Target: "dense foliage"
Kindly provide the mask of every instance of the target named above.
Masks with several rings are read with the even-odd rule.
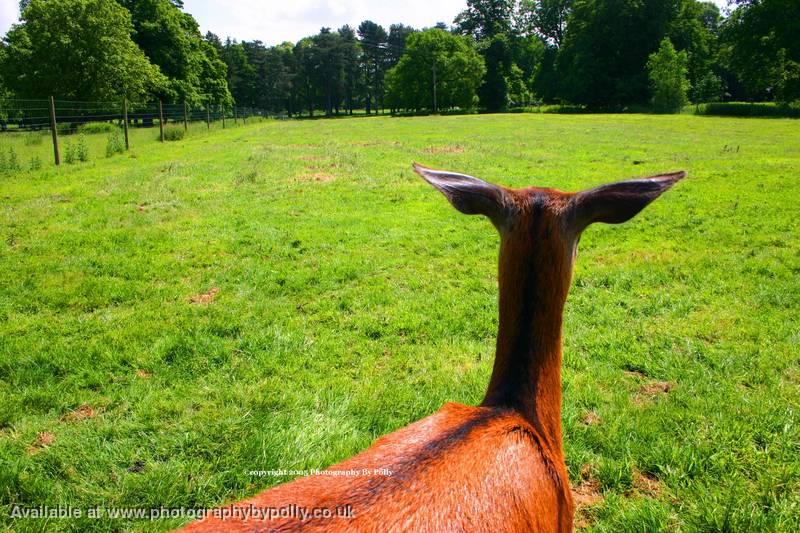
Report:
[[[106,101],[123,97],[140,98],[162,90],[166,82],[165,78],[132,40],[133,27],[130,13],[113,0],[30,0],[22,12],[22,23],[13,27],[5,37],[6,51],[2,66],[3,78],[15,94],[27,97],[54,95],[65,99]]]
[[[660,105],[664,80],[693,102],[738,101],[791,102],[800,99],[800,6],[796,0],[733,0],[724,17],[715,3],[690,0],[469,0],[450,28],[442,22],[423,32],[399,23],[385,28],[370,20],[336,30],[324,27],[315,35],[273,46],[200,33],[197,23],[178,0],[26,0],[20,3],[22,22],[13,26],[0,44],[0,98],[10,93],[19,98],[117,99],[125,97],[197,104],[236,104],[264,109],[274,113],[335,115],[361,109],[368,114],[391,110],[433,111],[475,108],[494,111],[540,102],[583,105],[594,109],[618,109],[632,105],[677,109],[682,96],[666,107]],[[666,63],[655,81],[650,59],[667,39],[680,62]]]
[[[393,109],[409,109],[417,111],[424,109],[435,111],[441,109],[456,108],[467,109],[476,107],[478,103],[477,89],[486,70],[482,59],[466,38],[453,35],[440,29],[435,28],[409,36],[406,50],[399,62],[387,75],[388,99]]]
[[[677,52],[669,39],[665,38],[661,43],[658,51],[650,55],[647,66],[653,98],[653,105],[656,110],[666,112],[679,110],[688,103],[687,94],[689,83],[686,77],[687,71],[687,55],[685,51]]]

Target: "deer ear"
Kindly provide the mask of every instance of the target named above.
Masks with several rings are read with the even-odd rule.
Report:
[[[504,225],[508,217],[512,203],[507,192],[501,187],[468,175],[446,171],[430,169],[414,162],[413,169],[429,183],[441,192],[457,210],[465,214],[481,214],[486,216],[499,228]]]
[[[686,175],[684,171],[637,179],[635,179],[604,185],[577,193],[571,199],[567,213],[569,224],[580,231],[593,222],[599,222],[615,224],[624,222],[630,219]]]

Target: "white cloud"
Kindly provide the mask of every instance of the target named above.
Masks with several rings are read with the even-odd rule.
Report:
[[[0,34],[4,35],[10,28],[12,24],[18,21],[19,8],[19,4],[17,0],[0,0]]]
[[[429,27],[440,21],[450,24],[454,18],[466,5],[465,0],[406,0],[402,2],[375,3],[364,0],[285,0],[279,1],[239,0],[232,2],[221,0],[185,0],[185,7],[198,21],[203,32],[211,31],[223,38],[230,36],[239,40],[260,40],[268,44],[275,44],[285,41],[295,42],[303,37],[315,34],[324,26],[336,29],[347,23],[356,28],[364,19],[372,20],[386,27],[393,23],[402,23],[418,27]]]
[[[366,0],[185,0],[185,9],[197,19],[203,32],[212,31],[224,39],[228,36],[241,40],[260,40],[267,44],[277,44],[286,40],[294,42],[303,37],[315,34],[324,26],[336,29],[347,23],[356,28],[362,20],[371,19],[387,28],[391,23],[402,23],[419,28],[432,26],[439,21],[451,24],[455,16],[466,7],[466,0],[409,0],[378,2]],[[4,35],[18,17],[18,0],[0,0],[0,35]],[[714,0],[719,6],[725,8],[728,0]]]

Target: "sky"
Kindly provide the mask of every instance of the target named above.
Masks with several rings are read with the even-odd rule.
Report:
[[[279,44],[284,41],[295,42],[304,37],[316,34],[323,25],[335,29],[348,23],[355,28],[362,21],[368,19],[387,27],[393,23],[402,23],[416,28],[429,27],[440,21],[451,24],[456,15],[466,7],[466,0],[405,0],[397,2],[379,2],[364,0],[184,0],[185,10],[195,17],[203,33],[211,31],[223,39],[229,36],[238,40],[260,40],[267,45]],[[0,35],[4,35],[18,17],[18,0],[0,0]],[[720,7],[725,7],[727,0],[714,0]]]

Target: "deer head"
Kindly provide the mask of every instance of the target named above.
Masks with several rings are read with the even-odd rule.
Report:
[[[613,183],[575,193],[535,187],[513,189],[500,186],[463,174],[427,168],[415,163],[414,170],[444,195],[456,209],[466,214],[479,214],[487,216],[501,234],[499,261],[499,327],[494,368],[483,405],[517,408],[560,448],[561,437],[560,422],[561,391],[560,374],[561,359],[560,342],[563,309],[571,279],[578,241],[584,229],[594,222],[621,223],[630,219],[684,176],[684,171]]]

